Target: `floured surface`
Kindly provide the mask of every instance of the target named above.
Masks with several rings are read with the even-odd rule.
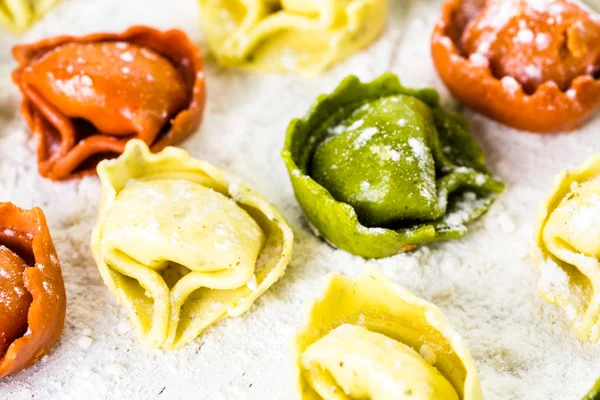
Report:
[[[265,293],[244,316],[222,320],[181,351],[169,353],[141,348],[124,313],[107,291],[92,260],[89,242],[100,199],[100,184],[95,177],[75,182],[53,183],[37,176],[33,142],[17,110],[20,96],[8,77],[14,65],[9,57],[9,45],[65,32],[74,33],[123,29],[134,23],[183,28],[196,40],[201,40],[196,3],[192,0],[65,0],[29,33],[18,39],[0,35],[0,201],[11,201],[22,207],[40,206],[45,210],[64,272],[68,298],[67,319],[61,340],[49,355],[27,371],[0,382],[0,398],[21,399],[79,398],[94,399],[293,399],[291,341],[307,307],[306,301],[321,294],[325,275],[332,270],[354,275],[368,263],[378,266],[397,283],[441,307],[457,331],[465,338],[479,367],[486,399],[578,400],[600,374],[600,345],[582,344],[575,337],[564,314],[556,307],[543,302],[537,293],[537,271],[527,254],[540,201],[545,197],[555,175],[564,168],[574,166],[600,150],[600,116],[572,135],[536,136],[506,128],[462,108],[449,96],[436,74],[429,55],[428,38],[440,8],[440,0],[393,0],[389,29],[378,43],[322,76],[311,79],[289,76],[259,76],[218,69],[211,60],[207,62],[208,104],[205,121],[198,133],[181,145],[193,155],[241,176],[275,203],[287,217],[296,233],[294,259],[283,279]],[[289,119],[303,115],[318,94],[333,90],[342,78],[351,73],[369,80],[388,70],[397,73],[406,86],[440,88],[444,104],[463,111],[470,122],[472,134],[483,147],[491,170],[508,185],[506,191],[485,217],[471,224],[468,237],[379,261],[368,261],[331,248],[311,234],[293,194],[280,153]]]

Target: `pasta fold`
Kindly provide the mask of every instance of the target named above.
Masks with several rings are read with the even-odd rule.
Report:
[[[23,95],[21,111],[36,138],[39,173],[45,177],[54,180],[62,180],[95,173],[98,162],[121,154],[128,140],[135,138],[143,140],[155,151],[182,141],[195,132],[201,123],[205,100],[205,79],[200,49],[180,30],[161,31],[147,26],[134,26],[121,33],[95,33],[79,37],[63,35],[44,39],[35,43],[15,46],[12,53],[19,64],[11,76]]]
[[[449,400],[453,399],[482,400],[482,396],[477,369],[473,359],[463,340],[452,328],[440,309],[414,295],[390,280],[375,267],[368,267],[355,278],[333,273],[329,276],[324,294],[311,306],[304,325],[297,335],[294,345],[295,368],[298,384],[298,398],[305,400],[339,400],[362,399],[382,400],[404,398]]]
[[[388,73],[371,82],[364,83],[354,76],[346,77],[332,93],[319,96],[305,117],[290,122],[282,155],[287,167],[296,197],[315,232],[334,245],[353,254],[369,258],[382,258],[413,249],[428,242],[458,238],[466,235],[468,223],[483,215],[503,189],[503,184],[493,178],[486,166],[483,152],[469,135],[466,120],[441,108],[438,93],[430,89],[415,90],[402,86],[396,76]]]
[[[366,46],[377,38],[385,26],[388,9],[388,0],[234,0],[199,0],[201,18],[209,43],[220,65],[242,67],[269,72],[280,72],[293,71],[309,74],[315,74],[342,60]]]
[[[11,203],[0,203],[0,379],[18,372],[30,366],[49,353],[61,335],[66,315],[66,295],[62,272],[43,211],[38,208],[23,210]]]
[[[562,308],[572,323],[576,335],[579,339],[597,342],[600,336],[600,155],[591,158],[576,168],[562,172],[555,180],[551,193],[541,206],[536,227],[534,241],[531,247],[531,255],[540,270],[539,289],[541,295],[545,300]]]
[[[237,316],[248,310],[254,301],[281,277],[291,257],[292,232],[280,212],[261,195],[247,187],[236,178],[209,164],[192,158],[183,150],[169,147],[154,155],[142,141],[134,140],[127,144],[124,154],[116,160],[102,162],[97,169],[104,189],[98,223],[93,233],[92,250],[104,281],[125,308],[143,343],[148,347],[180,348],[195,338],[208,326],[219,319],[229,316]]]

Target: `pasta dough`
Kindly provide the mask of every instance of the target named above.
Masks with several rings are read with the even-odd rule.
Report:
[[[153,156],[143,142],[134,140],[127,145],[125,152],[118,160],[102,162],[97,170],[103,184],[103,199],[98,223],[93,233],[92,248],[98,266],[105,282],[125,307],[143,343],[149,347],[179,348],[196,338],[208,325],[223,317],[240,315],[252,305],[253,301],[281,277],[291,257],[292,233],[283,216],[264,198],[231,176],[207,163],[193,159],[183,150],[168,148]]]
[[[539,291],[544,299],[563,308],[571,321],[578,339],[597,342],[600,336],[600,156],[595,156],[576,168],[561,173],[556,179],[551,194],[541,207],[531,252],[533,259],[540,269]]]
[[[23,210],[10,203],[0,203],[0,379],[18,372],[30,366],[49,353],[61,334],[65,320],[66,308],[66,294],[61,269],[43,212],[38,208]]]
[[[27,316],[32,300],[31,294],[28,292],[24,282],[24,273],[28,266],[19,256],[4,245],[0,245],[0,281],[0,355],[4,354],[11,343],[16,339],[22,336],[27,331]]]
[[[295,71],[310,74],[317,73],[366,46],[374,40],[383,30],[387,18],[388,0],[235,0],[199,0],[201,10],[200,14],[210,46],[221,65],[243,67],[269,72]]]
[[[12,53],[20,64],[13,72],[13,79],[23,94],[22,113],[37,139],[39,171],[41,175],[54,180],[61,180],[95,173],[97,164],[102,159],[115,157],[122,152],[127,141],[132,138],[142,139],[155,151],[183,140],[193,133],[200,124],[204,106],[204,74],[200,49],[180,30],[160,31],[146,26],[134,26],[122,33],[96,33],[80,37],[61,36],[44,39],[36,43],[16,46]]]
[[[10,32],[15,33],[21,33],[29,28],[36,20],[40,18],[52,7],[59,1],[57,0],[0,0],[0,25]]]
[[[432,241],[463,237],[467,231],[466,224],[484,214],[504,185],[493,178],[486,168],[483,153],[468,134],[466,122],[458,116],[446,112],[440,107],[437,93],[431,89],[413,90],[401,86],[396,75],[386,74],[372,82],[363,84],[354,76],[346,78],[332,94],[319,97],[305,118],[290,123],[282,156],[287,166],[297,198],[306,216],[317,232],[334,245],[356,255],[373,258],[387,257]]]
[[[355,399],[392,400],[402,398],[440,400],[483,400],[476,366],[467,347],[437,307],[420,299],[391,281],[375,267],[368,267],[356,277],[350,278],[335,273],[329,277],[324,295],[314,303],[309,311],[306,323],[297,336],[294,346],[299,397],[303,400],[348,400]]]
[[[440,19],[434,29],[431,45],[431,54],[438,73],[454,96],[471,108],[489,117],[514,128],[541,133],[573,130],[590,118],[600,105],[600,22],[594,12],[578,1],[566,0],[444,0]]]
[[[590,390],[581,400],[596,400],[600,399],[600,379],[598,379]]]

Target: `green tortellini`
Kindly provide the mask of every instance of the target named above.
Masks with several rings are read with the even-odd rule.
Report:
[[[503,188],[503,184],[493,179],[486,169],[483,153],[468,134],[466,122],[459,116],[446,112],[440,107],[438,94],[432,89],[414,90],[403,87],[395,75],[386,74],[370,83],[361,83],[354,75],[345,79],[332,94],[319,97],[304,119],[291,121],[282,155],[290,174],[296,196],[311,225],[326,239],[334,245],[356,255],[372,258],[387,257],[431,241],[462,237],[467,233],[466,223],[484,214]]]

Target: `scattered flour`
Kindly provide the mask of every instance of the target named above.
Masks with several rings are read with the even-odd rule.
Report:
[[[505,91],[514,96],[521,86],[518,81],[514,78],[510,76],[506,76],[501,79],[501,81],[502,85]]]
[[[535,38],[535,43],[537,48],[542,51],[547,49],[551,44],[552,39],[551,35],[544,33],[538,33]]]
[[[265,293],[246,314],[218,322],[203,335],[176,353],[143,349],[122,308],[114,300],[101,280],[91,255],[89,241],[101,195],[97,178],[55,184],[38,177],[33,144],[18,113],[19,95],[9,78],[13,65],[7,48],[18,41],[27,42],[60,33],[79,33],[106,30],[120,30],[139,22],[163,28],[180,27],[202,44],[195,0],[105,0],[101,6],[89,1],[64,0],[30,31],[19,39],[0,33],[0,201],[12,201],[23,207],[40,206],[45,210],[64,274],[68,298],[67,319],[61,339],[49,355],[23,373],[0,381],[0,398],[35,399],[183,399],[193,395],[206,400],[294,398],[290,339],[299,327],[308,300],[321,294],[325,275],[330,272],[359,273],[367,263],[380,267],[389,277],[417,295],[438,305],[469,347],[478,366],[486,400],[553,400],[580,399],[596,378],[600,359],[600,345],[580,344],[561,310],[540,300],[537,290],[538,270],[519,250],[530,243],[539,204],[550,189],[554,175],[564,168],[578,164],[597,150],[598,117],[571,135],[531,135],[509,129],[467,110],[463,114],[470,122],[473,136],[483,147],[491,171],[507,183],[506,191],[483,219],[469,225],[469,234],[463,239],[423,247],[383,260],[365,260],[332,248],[311,233],[294,196],[280,154],[285,128],[291,118],[304,115],[318,94],[330,91],[350,72],[369,80],[386,71],[395,71],[409,87],[433,86],[440,91],[443,104],[456,106],[433,69],[428,42],[442,0],[419,1],[392,0],[389,29],[380,41],[322,76],[310,79],[291,76],[264,76],[219,69],[207,58],[208,101],[203,127],[182,145],[194,155],[234,172],[267,196],[280,208],[295,230],[294,260],[281,280]],[[503,204],[509,212],[515,229],[508,235],[499,229]],[[94,340],[83,350],[79,343],[84,335]],[[498,18],[500,23],[507,10],[502,4]],[[383,233],[383,229],[365,229],[374,234]]]
[[[568,227],[576,232],[586,232],[591,230],[593,226],[598,226],[600,223],[600,195],[593,194],[595,195],[590,196],[588,200],[588,204],[573,210],[573,215],[569,221]]]
[[[477,53],[474,53],[470,55],[469,59],[471,63],[475,66],[486,68],[489,67],[489,62],[488,58],[481,54]]]
[[[556,263],[550,260],[548,260],[540,265],[540,279],[538,283],[540,290],[549,295],[555,297],[560,296],[565,297],[569,297],[570,290],[569,285],[569,277]]]
[[[534,38],[534,34],[531,30],[527,29],[522,29],[517,33],[516,40],[521,43],[525,44],[529,44],[533,42]]]
[[[88,336],[82,336],[77,339],[77,344],[80,348],[85,349],[89,348],[92,344],[93,343],[93,339]]]
[[[379,132],[378,128],[373,127],[369,127],[369,128],[364,129],[356,139],[354,143],[354,148],[357,149],[366,144],[373,136]]]

